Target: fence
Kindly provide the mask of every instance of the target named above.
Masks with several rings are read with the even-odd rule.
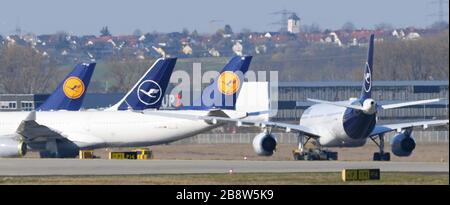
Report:
[[[236,134],[200,134],[193,137],[174,142],[174,144],[247,144],[252,143],[253,138],[259,133],[238,133]],[[413,131],[412,134],[417,143],[433,143],[437,144],[442,143],[449,143],[449,131]],[[280,144],[297,144],[298,140],[296,134],[292,133],[275,133]],[[385,135],[385,140],[388,144],[396,133],[394,132],[390,132]]]

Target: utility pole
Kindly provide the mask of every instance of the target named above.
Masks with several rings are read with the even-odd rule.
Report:
[[[217,23],[223,22],[223,20],[219,19],[212,19],[214,20],[210,20],[209,23],[209,28],[211,32],[211,34],[213,34],[217,31],[215,29],[217,28],[213,25]]]
[[[20,20],[18,17],[16,21],[16,26],[14,32],[17,36],[21,36],[22,34],[22,30],[20,26]]]
[[[279,21],[271,23],[273,25],[279,25],[280,27],[280,32],[287,32],[287,28],[288,18],[293,12],[286,9],[284,9],[270,13],[272,15],[280,15],[281,19]]]

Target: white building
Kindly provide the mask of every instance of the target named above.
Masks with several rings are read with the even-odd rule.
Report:
[[[295,14],[297,13],[292,13],[292,14],[288,19],[288,24],[287,29],[289,33],[296,33],[294,34],[300,33],[300,18]]]
[[[193,51],[193,49],[187,44],[183,46],[182,52],[186,55],[192,55]]]
[[[214,57],[220,57],[220,52],[215,49],[216,48],[212,48],[209,50],[209,54]]]
[[[405,38],[408,40],[416,40],[421,38],[420,34],[416,32],[412,32],[408,34]]]
[[[235,54],[239,56],[242,56],[243,54],[243,48],[242,44],[238,41],[235,41],[237,42],[233,45],[232,49]]]
[[[326,38],[325,38],[324,42],[329,43],[333,43],[341,47],[343,45],[337,34],[335,32],[331,32],[331,34],[330,32]]]

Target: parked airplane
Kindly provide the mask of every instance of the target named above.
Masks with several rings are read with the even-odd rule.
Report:
[[[216,123],[207,121],[195,121],[183,119],[176,117],[154,115],[150,113],[136,112],[113,112],[94,111],[72,112],[68,111],[48,112],[44,111],[27,113],[23,112],[10,112],[0,113],[0,157],[15,157],[24,155],[28,148],[40,151],[42,157],[75,157],[80,149],[91,149],[107,147],[123,147],[146,146],[167,143],[195,135],[199,133],[220,126]],[[229,100],[231,96],[237,96],[243,83],[243,75],[248,69],[252,57],[239,57],[234,59],[224,69],[223,73],[214,81],[212,90],[220,92],[220,96]],[[221,110],[216,108],[225,108],[220,105],[203,105],[205,109],[176,111],[183,114],[197,114],[213,116],[221,116],[233,118],[241,118],[253,110],[240,110],[236,109],[230,110]],[[236,100],[231,99],[232,104],[226,104],[226,107],[235,107]],[[217,83],[224,79],[226,86]],[[145,87],[146,92],[150,91],[153,87]],[[231,78],[233,83],[228,83]]]
[[[55,90],[43,104],[35,110],[40,112],[51,111],[77,111],[80,109],[96,64],[94,63],[89,64],[83,63],[75,66],[74,70],[61,82]],[[160,86],[159,83],[163,89],[154,94],[160,93],[159,99],[164,93],[169,79],[174,67],[177,58],[169,58],[167,59],[161,58],[154,63],[140,80],[135,87],[138,85],[141,90],[153,85]],[[117,105],[116,110],[120,109],[121,110],[128,109],[127,107],[129,103],[125,101],[128,97],[132,106],[129,109],[136,109],[156,108],[152,106],[159,106],[161,102],[157,98],[156,102],[151,105],[146,105],[136,102],[130,94],[134,89],[132,89]],[[51,156],[44,150],[47,148],[41,148],[41,156],[46,157]],[[6,145],[0,143],[0,147],[4,146]]]
[[[154,63],[138,81],[126,95],[117,103],[111,107],[105,110],[111,111],[114,110],[131,110],[158,109],[160,106],[174,68],[177,60],[177,58],[160,58]]]
[[[173,70],[177,59],[175,58],[158,58],[155,62],[146,72],[126,95],[116,104],[105,110],[141,110],[155,108],[159,108]],[[36,109],[38,111],[52,111],[65,110],[76,111],[80,110],[87,89],[96,64],[94,63],[88,64],[84,63],[82,64],[78,64],[74,69],[47,99],[41,106]],[[138,88],[140,92],[136,92]],[[146,102],[148,101],[155,101],[153,102]]]
[[[448,124],[450,120],[433,120],[417,122],[410,122],[394,124],[377,124],[377,111],[435,102],[441,99],[436,99],[426,100],[384,105],[378,105],[371,95],[372,91],[373,65],[374,41],[374,35],[370,36],[367,62],[365,65],[361,97],[345,101],[333,102],[311,99],[307,100],[318,103],[306,109],[301,117],[299,125],[266,121],[250,121],[243,119],[230,119],[225,117],[209,116],[178,116],[193,120],[207,120],[217,122],[225,121],[228,122],[235,122],[239,125],[246,124],[254,124],[266,128],[264,132],[256,136],[253,141],[253,148],[257,154],[265,156],[270,156],[274,153],[277,143],[277,139],[271,132],[271,128],[281,128],[286,130],[286,132],[295,132],[299,134],[299,141],[298,150],[293,152],[295,160],[333,159],[337,159],[337,153],[323,150],[320,147],[357,147],[365,145],[368,139],[374,140],[380,151],[373,154],[373,160],[390,161],[390,153],[384,152],[384,134],[395,130],[397,133],[391,142],[392,152],[397,156],[409,156],[415,148],[416,144],[412,135],[412,131],[414,127],[420,127],[427,128],[430,126],[436,126]],[[315,150],[305,150],[303,146],[311,139],[316,139],[318,144]],[[172,116],[177,116],[176,113],[172,113]]]
[[[42,111],[59,110],[63,110],[76,111],[80,109],[90,81],[96,65],[96,63],[79,63],[75,67],[57,87],[55,90],[43,104],[35,110]]]

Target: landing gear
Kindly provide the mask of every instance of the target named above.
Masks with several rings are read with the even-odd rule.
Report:
[[[390,153],[385,153],[375,152],[373,155],[373,161],[390,161]]]
[[[375,137],[370,137],[371,140],[378,146],[379,150],[379,152],[375,152],[373,155],[373,161],[390,161],[390,153],[388,152],[384,152],[384,145],[385,143],[384,138],[384,134],[380,134],[378,137],[379,141],[378,143],[375,139]]]
[[[56,153],[53,153],[49,151],[45,150],[46,151],[41,151],[39,152],[40,156],[40,158],[57,158],[57,157]]]
[[[315,148],[305,150],[305,146],[307,142],[312,138],[310,137],[306,137],[302,135],[298,135],[299,143],[298,149],[294,150],[293,151],[293,156],[294,160],[337,160],[338,156],[337,152],[334,152],[326,150],[322,150],[320,146],[321,145],[316,145]]]
[[[45,150],[40,151],[39,153],[41,158],[57,158],[58,156],[58,154],[57,143],[55,139],[49,139],[45,144]]]

